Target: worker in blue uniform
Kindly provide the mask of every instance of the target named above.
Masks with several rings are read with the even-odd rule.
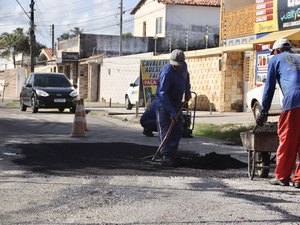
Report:
[[[175,49],[171,54],[170,58],[170,62],[164,65],[160,72],[157,89],[155,97],[155,106],[157,122],[157,127],[158,129],[160,144],[164,139],[173,120],[174,125],[172,130],[162,148],[161,155],[162,153],[162,165],[170,166],[174,165],[176,155],[178,148],[179,143],[182,135],[183,125],[182,113],[179,112],[184,101],[188,101],[191,97],[190,84],[190,80],[187,68],[187,64],[185,62],[185,56],[183,50]],[[177,117],[178,112],[179,116]]]
[[[154,136],[153,132],[157,132],[157,128],[156,117],[155,109],[154,96],[151,96],[152,101],[151,102],[146,108],[140,119],[140,123],[143,128],[143,134],[148,137],[152,137]]]
[[[261,115],[257,118],[256,123],[261,126],[267,120],[268,114],[276,87],[276,83],[277,81],[283,94],[282,111],[278,123],[278,129],[279,145],[276,154],[276,167],[274,172],[275,178],[270,180],[270,184],[274,185],[289,186],[289,181],[293,182],[294,187],[300,188],[300,162],[298,161],[295,168],[295,163],[300,157],[300,75],[300,54],[294,54],[291,50],[292,45],[288,39],[279,39],[274,43],[271,55],[274,55],[269,62],[268,67],[268,72],[263,94]]]

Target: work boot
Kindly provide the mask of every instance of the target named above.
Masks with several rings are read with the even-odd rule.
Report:
[[[162,158],[161,165],[164,166],[169,167],[173,167],[175,166],[175,162],[174,158],[170,157],[163,156]]]
[[[145,136],[150,137],[154,137],[154,135],[152,131],[145,128],[144,127],[143,133]]]
[[[269,180],[269,183],[272,185],[289,186],[289,180],[279,180],[276,178],[272,178],[274,179]]]
[[[294,188],[300,188],[300,183],[298,182],[294,182],[293,184]]]

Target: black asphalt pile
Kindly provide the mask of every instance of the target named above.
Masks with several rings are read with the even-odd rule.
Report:
[[[159,160],[154,162],[151,159],[158,147],[152,146],[148,146],[129,143],[69,143],[65,144],[44,144],[40,145],[34,144],[21,144],[14,147],[21,149],[20,153],[21,157],[14,159],[14,163],[18,164],[27,170],[36,173],[42,173],[52,175],[72,176],[81,175],[144,175],[167,176],[197,176],[236,177],[247,175],[245,171],[236,171],[236,169],[246,168],[247,164],[233,158],[229,155],[224,155],[212,153],[202,156],[193,152],[183,151],[179,151],[175,167],[165,167],[161,166]]]
[[[277,122],[269,122],[263,125],[264,126],[258,127],[256,128],[255,133],[277,133]]]
[[[247,164],[240,161],[231,157],[230,155],[218,154],[214,152],[207,154],[204,156],[200,156],[199,154],[188,152],[181,152],[178,154],[177,165],[183,167],[187,167],[199,169],[214,170],[238,169],[248,166],[247,165]]]

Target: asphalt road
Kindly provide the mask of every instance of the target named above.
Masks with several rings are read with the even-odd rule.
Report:
[[[268,185],[268,179],[255,177],[253,181],[247,178],[247,152],[242,146],[233,146],[221,141],[196,137],[181,140],[178,166],[174,168],[165,168],[145,157],[153,154],[158,145],[157,137],[152,138],[144,137],[140,126],[131,122],[131,119],[115,119],[110,116],[95,116],[91,113],[87,115],[88,130],[85,137],[70,137],[74,115],[43,110],[39,113],[23,112],[13,109],[0,108],[0,224],[152,224],[300,224],[299,201],[299,190],[292,187],[279,187]]]

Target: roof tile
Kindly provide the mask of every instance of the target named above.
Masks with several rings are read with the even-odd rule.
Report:
[[[221,2],[221,0],[158,0],[158,2],[166,4],[173,4],[186,5],[190,5],[207,6],[220,6]]]
[[[209,6],[216,7],[220,7],[221,3],[221,0],[157,0],[159,3],[168,4],[186,5],[203,6]],[[135,14],[139,9],[146,1],[147,0],[140,0],[133,10],[132,9],[131,14]]]

